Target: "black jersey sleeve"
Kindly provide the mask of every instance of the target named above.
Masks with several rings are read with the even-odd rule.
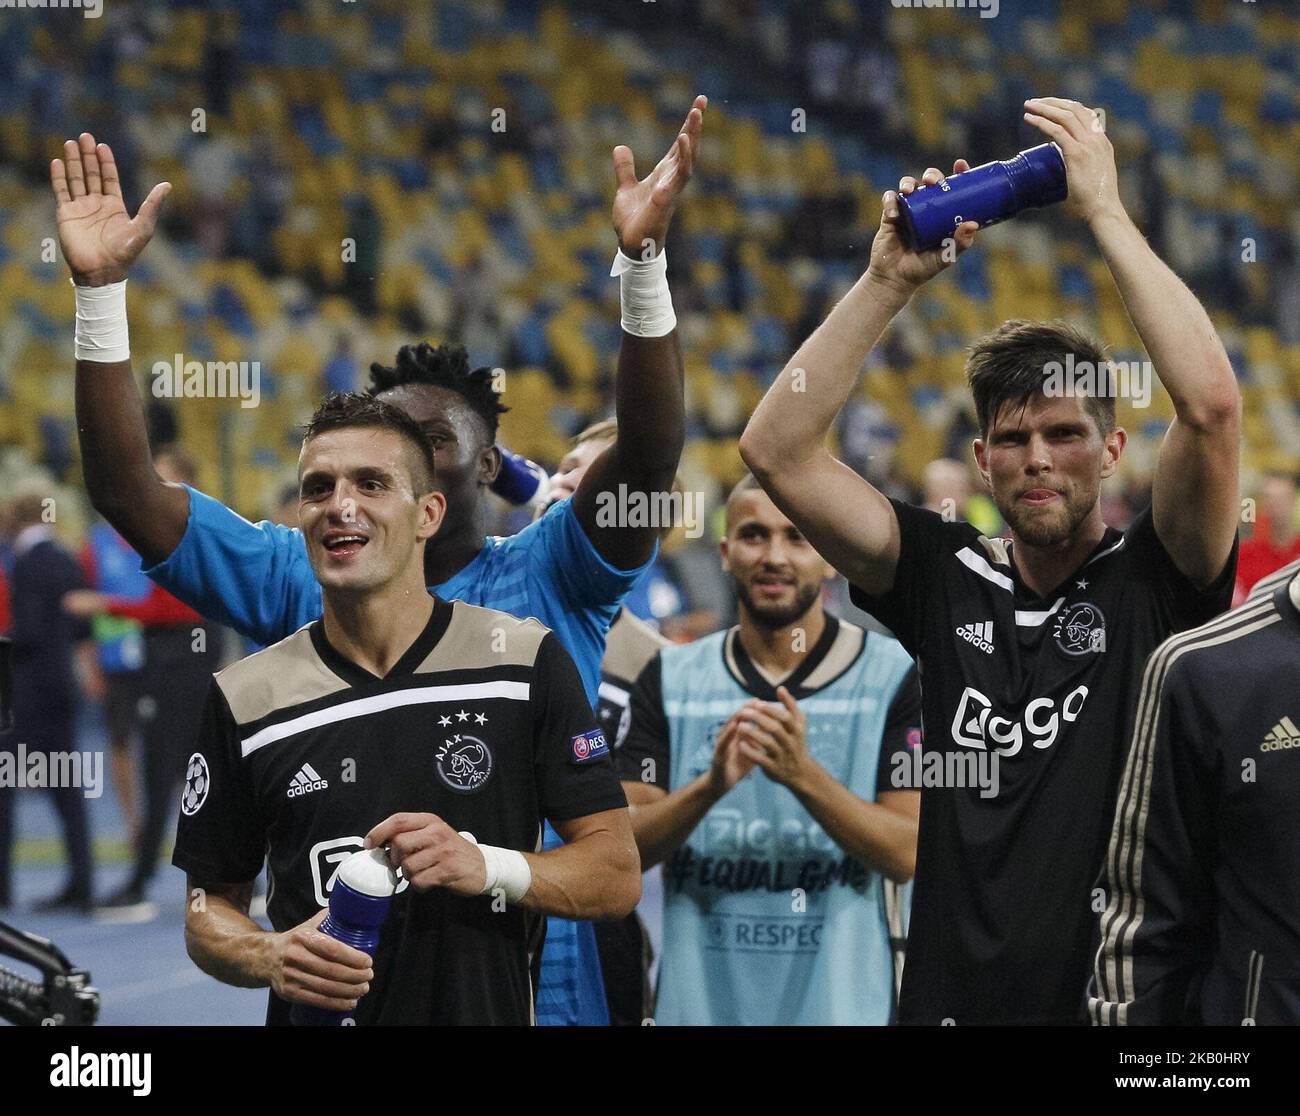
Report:
[[[922,703],[917,670],[914,665],[902,679],[890,703],[881,744],[876,786],[878,794],[884,791],[906,789],[920,789],[914,776],[920,765],[912,759],[914,755],[919,756],[922,743]]]
[[[1204,589],[1197,588],[1177,567],[1155,530],[1152,509],[1149,505],[1134,517],[1125,534],[1125,546],[1133,550],[1135,568],[1145,570],[1170,611],[1174,632],[1198,626],[1225,611],[1231,603],[1237,570],[1239,539],[1234,539],[1233,548],[1223,570],[1215,581]]]
[[[587,699],[578,669],[553,633],[548,633],[539,644],[531,690],[535,772],[542,814],[554,823],[626,806],[626,799],[613,769],[608,742]]]
[[[670,784],[669,728],[663,705],[661,656],[658,652],[643,669],[631,691],[628,707],[628,718],[622,727],[614,760],[621,780],[643,782],[666,790]]]
[[[254,879],[261,869],[266,845],[265,829],[241,750],[238,728],[219,684],[212,680],[200,723],[198,738],[188,760],[172,864],[197,877],[215,882],[242,882]]]
[[[1187,681],[1184,659],[1167,671],[1160,648],[1148,659],[1138,710],[1154,709],[1154,717],[1139,715],[1123,777],[1101,882],[1108,903],[1101,917],[1101,941],[1089,994],[1090,1016],[1097,1025],[1198,1023],[1192,1004],[1202,961],[1213,952],[1212,882],[1207,867],[1213,864],[1215,798],[1219,784],[1213,747],[1207,743],[1195,707],[1194,687]]]
[[[955,549],[954,524],[948,523],[937,513],[890,497],[898,521],[900,534],[900,551],[892,587],[882,595],[871,595],[854,585],[850,586],[850,600],[886,626],[915,658],[918,654],[924,629],[923,616],[933,597],[934,587],[943,574],[943,558]],[[973,540],[979,535],[975,528],[964,525]]]

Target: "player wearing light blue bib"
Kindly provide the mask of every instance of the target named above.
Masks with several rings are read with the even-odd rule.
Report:
[[[664,927],[655,1019],[659,1024],[736,1025],[888,1024],[894,1008],[894,960],[885,900],[886,878],[905,883],[914,870],[919,792],[910,789],[910,750],[920,747],[920,699],[913,662],[895,639],[861,630],[822,611],[820,586],[833,572],[749,477],[728,501],[723,561],[737,588],[740,624],[686,646],[663,649],[643,672],[632,693],[630,718],[614,755],[630,803],[643,866],[665,863]]]

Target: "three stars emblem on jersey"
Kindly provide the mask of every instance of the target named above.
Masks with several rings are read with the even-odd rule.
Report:
[[[444,715],[438,719],[438,724],[443,727],[447,727],[457,723],[467,723],[471,721],[478,726],[487,723],[487,716],[482,713],[471,714],[463,709],[452,715]]]

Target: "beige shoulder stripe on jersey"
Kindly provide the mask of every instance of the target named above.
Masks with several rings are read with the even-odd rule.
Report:
[[[294,707],[346,689],[348,684],[325,665],[317,653],[311,639],[309,628],[305,626],[289,637],[230,666],[215,675],[237,724],[244,725],[257,721],[279,710]]]
[[[457,600],[451,602],[453,610],[447,629],[435,647],[416,669],[416,673],[432,673],[456,669],[477,669],[504,666],[531,666],[535,661],[540,644],[550,630],[533,617],[523,619],[501,611],[472,605]]]

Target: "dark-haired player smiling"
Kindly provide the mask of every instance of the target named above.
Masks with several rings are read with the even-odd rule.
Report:
[[[591,467],[578,491],[520,534],[506,539],[484,537],[486,493],[501,463],[494,441],[500,405],[488,369],[471,370],[460,346],[403,346],[393,367],[372,366],[372,392],[408,412],[434,442],[439,488],[448,498],[447,522],[425,551],[425,580],[439,595],[539,619],[554,631],[577,665],[590,701],[595,703],[606,632],[624,596],[657,552],[656,528],[598,522],[601,492],[655,493],[671,485],[684,440],[682,365],[662,248],[673,212],[691,173],[708,100],[698,96],[669,152],[644,179],[638,180],[629,148],[615,147],[613,220],[620,246],[613,271],[620,276],[623,326],[616,391],[619,437]],[[125,273],[149,240],[169,184],[155,186],[133,220],[128,218],[111,149],[84,133],[50,166],[60,244],[77,288],[76,405],[84,473],[93,505],[149,564],[145,572],[190,606],[263,644],[278,641],[321,613],[321,595],[299,532],[265,523],[252,525],[207,495],[159,480],[152,467],[144,418],[130,363],[125,304]],[[537,1010],[541,1024],[608,1022],[591,927],[557,927],[547,934]]]
[[[1101,481],[1115,474],[1127,435],[1115,422],[1114,398],[1046,394],[1054,362],[1106,362],[1099,345],[1057,323],[1010,322],[974,346],[966,367],[979,421],[974,457],[1012,534],[1010,543],[885,496],[830,455],[823,441],[877,338],[920,286],[952,262],[943,250],[908,252],[897,234],[898,196],[888,191],[866,273],[792,359],[757,410],[741,440],[741,454],[777,504],[854,586],[853,599],[887,625],[919,662],[927,749],[998,751],[1000,794],[984,800],[974,786],[923,789],[916,880],[899,1019],[912,1023],[1081,1023],[1095,931],[1094,896],[1145,659],[1169,634],[1203,623],[1229,605],[1235,566],[1241,400],[1228,358],[1196,296],[1153,253],[1120,204],[1113,151],[1093,112],[1075,102],[1045,98],[1027,102],[1026,119],[1061,147],[1069,180],[1068,210],[1088,224],[1175,410],[1155,471],[1152,505],[1123,533],[1104,524],[1099,501]],[[957,250],[969,249],[977,228],[969,222],[955,232]],[[943,175],[930,167],[922,181],[937,186]],[[899,191],[909,193],[918,183],[905,177]],[[796,369],[807,380],[791,390]]]
[[[238,987],[270,987],[267,1023],[289,1022],[291,1002],[339,1012],[358,1007],[358,1022],[388,1024],[526,1024],[534,1018],[528,967],[540,927],[535,911],[594,918],[626,915],[639,895],[639,864],[623,797],[576,669],[553,635],[536,621],[436,597],[423,584],[423,545],[439,529],[446,501],[434,488],[434,457],[417,424],[397,408],[361,394],[337,394],[324,401],[307,427],[300,460],[300,520],[311,563],[322,588],[324,615],[290,636],[219,673],[211,686],[183,797],[174,861],[208,900],[185,911],[186,949],[203,970]],[[373,958],[319,932],[331,858],[344,854],[351,839],[382,847],[410,885],[396,894]],[[247,916],[252,882],[266,860],[274,884],[267,906],[275,931],[265,931]],[[543,817],[551,818],[568,843],[539,854]]]

